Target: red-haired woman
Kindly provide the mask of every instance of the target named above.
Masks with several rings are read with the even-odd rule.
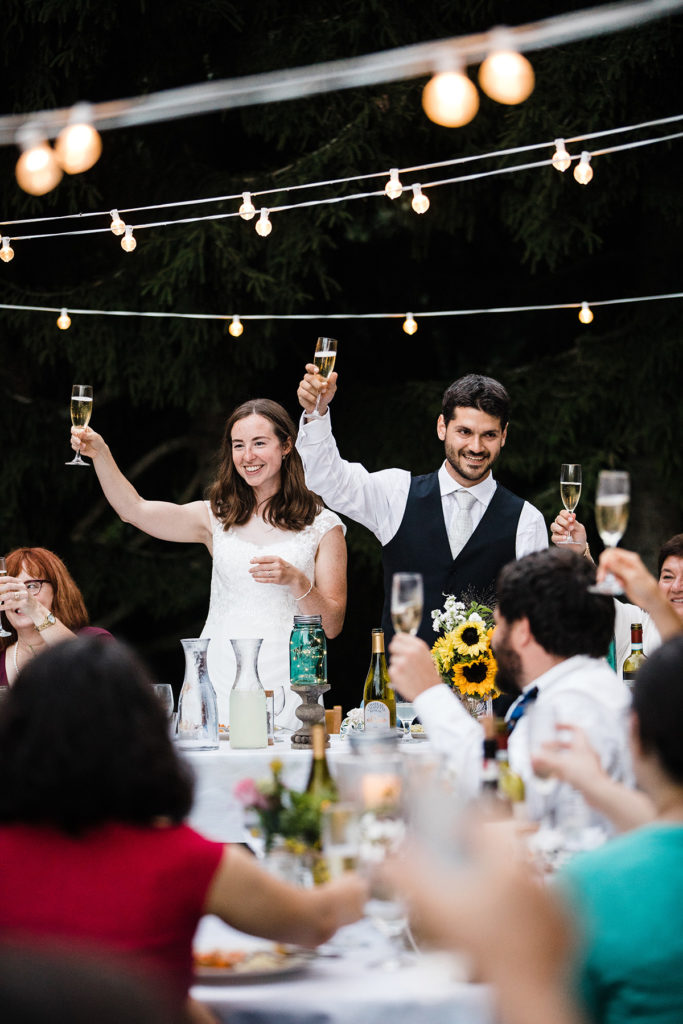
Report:
[[[89,625],[89,616],[81,593],[63,561],[53,552],[41,547],[21,547],[6,555],[7,576],[0,577],[0,611],[4,612],[11,636],[0,638],[0,687],[13,684],[20,669],[38,653],[66,639],[72,639],[78,634],[93,634],[111,638],[107,630]]]
[[[254,399],[237,407],[226,422],[218,469],[206,501],[196,500],[183,505],[143,499],[119,470],[104,439],[90,428],[72,428],[72,446],[91,458],[106,498],[121,518],[154,537],[170,541],[203,543],[214,557],[209,612],[202,636],[211,638],[208,653],[209,674],[217,694],[220,722],[229,722],[229,692],[235,677],[235,662],[230,638],[263,637],[258,663],[259,673],[264,686],[276,692],[275,720],[281,727],[296,728],[299,724],[294,714],[300,700],[289,688],[289,638],[294,614],[320,614],[326,635],[333,638],[341,631],[346,607],[346,546],[340,517],[324,507],[321,499],[306,487],[302,461],[294,446],[297,429],[284,407],[269,399]]]

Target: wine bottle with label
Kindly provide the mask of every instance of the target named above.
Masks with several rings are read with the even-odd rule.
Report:
[[[372,633],[372,657],[365,683],[363,696],[364,706],[364,730],[387,730],[396,728],[396,701],[395,694],[390,682],[384,650],[384,631],[380,628],[373,628]]]
[[[306,793],[321,801],[326,800],[334,802],[338,799],[338,793],[337,786],[330,772],[325,753],[326,739],[325,725],[317,723],[312,726],[311,734],[312,738],[313,759],[306,788]]]
[[[631,688],[633,685],[636,673],[646,659],[643,650],[642,623],[631,623],[631,649],[629,654],[623,663],[622,676],[625,683]]]

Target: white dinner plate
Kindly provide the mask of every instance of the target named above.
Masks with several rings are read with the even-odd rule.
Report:
[[[305,953],[284,953],[256,950],[247,953],[244,960],[231,967],[194,966],[194,978],[202,983],[214,981],[223,984],[248,984],[279,980],[294,975],[298,975],[308,967],[313,955]]]

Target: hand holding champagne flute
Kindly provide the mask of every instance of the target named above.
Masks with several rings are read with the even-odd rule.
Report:
[[[73,427],[87,427],[91,416],[93,400],[93,391],[92,386],[75,384],[72,388],[71,402],[70,407],[71,419]],[[70,465],[87,466],[90,465],[81,458],[80,451],[76,451],[74,458],[65,464]]]
[[[334,368],[336,358],[337,346],[337,340],[332,338],[324,337],[318,337],[314,357],[314,362],[319,376],[325,380],[328,379]],[[320,394],[318,394],[315,406],[316,413],[319,406]]]
[[[6,565],[5,557],[0,555],[0,577],[8,575],[8,571]],[[4,628],[1,615],[0,616],[0,637],[8,637],[12,636],[12,633]]]
[[[582,470],[580,464],[562,464],[560,478],[560,493],[563,504],[567,512],[574,513],[575,509],[578,504],[581,492],[582,478]],[[571,529],[569,529],[567,539],[556,542],[559,544],[569,544],[573,543]]]
[[[616,546],[626,530],[628,523],[630,496],[630,478],[628,472],[606,470],[599,473],[595,510],[597,530],[605,547],[610,548]],[[623,592],[614,574],[608,573],[604,580],[589,588],[590,592],[617,596]]]
[[[420,573],[404,573],[394,573],[392,580],[391,611],[392,622],[395,631],[415,635],[420,627],[423,610],[423,579]]]

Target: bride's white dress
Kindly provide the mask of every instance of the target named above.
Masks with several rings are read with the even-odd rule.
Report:
[[[264,688],[275,691],[276,724],[294,730],[301,725],[294,712],[301,701],[289,686],[289,640],[294,614],[302,614],[287,585],[257,583],[249,572],[252,557],[275,554],[304,572],[310,583],[314,580],[316,552],[323,536],[336,525],[345,529],[339,516],[327,509],[322,510],[311,525],[298,532],[274,528],[255,516],[245,525],[224,530],[222,523],[214,516],[207,501],[213,536],[213,564],[209,612],[201,636],[210,638],[208,653],[208,671],[218,698],[219,722],[229,723],[229,697],[236,671],[231,638],[263,638],[258,661],[259,676]]]

